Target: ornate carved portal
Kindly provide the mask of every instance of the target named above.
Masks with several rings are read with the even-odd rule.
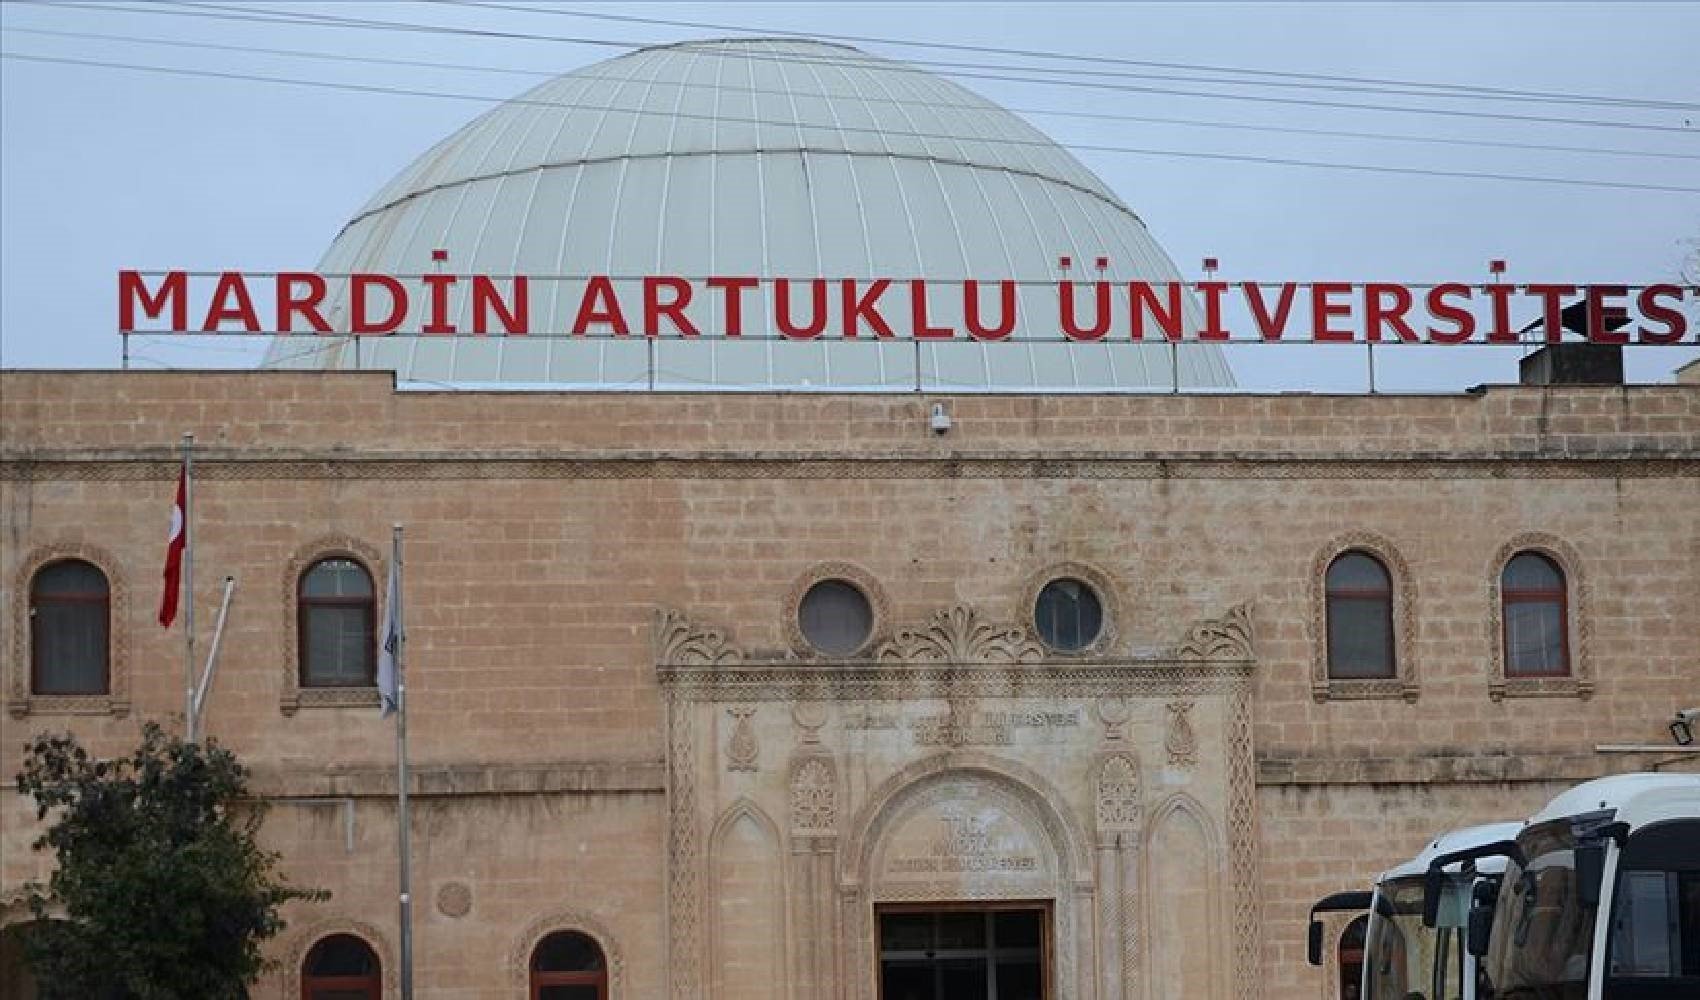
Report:
[[[1257,998],[1256,840],[1249,686],[1255,658],[1248,608],[1192,626],[1165,656],[1052,658],[1022,625],[990,621],[959,605],[893,631],[860,662],[750,658],[726,629],[700,627],[679,611],[660,611],[656,621],[657,671],[667,699],[669,995],[677,1000],[767,997],[806,1000],[875,1000],[881,972],[875,909],[886,905],[1034,902],[1049,913],[1049,1000],[1143,1000],[1178,995],[1205,1000]],[[761,966],[759,983],[735,971]]]

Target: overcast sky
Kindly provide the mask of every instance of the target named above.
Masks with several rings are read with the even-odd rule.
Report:
[[[1643,284],[1675,279],[1700,230],[1700,4],[703,4],[554,5],[518,0],[495,7],[451,3],[125,3],[76,5],[0,4],[5,53],[86,64],[5,58],[0,73],[0,363],[8,367],[117,367],[115,300],[118,269],[311,270],[337,231],[370,195],[429,146],[494,104],[543,80],[645,44],[738,33],[872,36],[860,48],[921,63],[1014,110],[1063,144],[1134,147],[1153,152],[1076,152],[1140,215],[1186,276],[1214,255],[1230,280],[1485,281],[1487,260],[1506,258],[1512,281]],[[1514,380],[1516,351],[1434,347],[1376,359],[1382,389],[1443,389]],[[1241,384],[1258,388],[1354,389],[1362,385],[1361,351],[1337,348],[1325,363],[1294,363],[1283,349],[1242,348],[1231,357]],[[139,342],[139,363],[218,367],[248,357],[234,341]],[[287,10],[574,40],[277,23]],[[1038,58],[895,45],[895,40],[1040,50],[1174,65],[1043,62],[1073,72],[1041,74]],[[1616,187],[1341,169],[1176,155],[1184,153],[1640,185]],[[1700,349],[1632,350],[1631,378],[1662,381]],[[1342,77],[1515,90],[1520,99],[1444,98]],[[336,54],[340,60],[145,43],[141,39]],[[231,78],[258,76],[432,93],[420,96]],[[1328,79],[1235,73],[1236,86],[1197,82],[1228,70],[1310,74]],[[687,27],[590,18],[588,12],[723,26]],[[1532,92],[1634,100],[1597,104],[1532,97]],[[225,76],[177,75],[85,63],[173,68]],[[1392,134],[1426,141],[1320,135],[1317,131]],[[1151,90],[1209,91],[1234,95],[1221,100]],[[1413,114],[1385,106],[1440,108],[1462,114]],[[1283,101],[1384,105],[1379,111]],[[994,64],[997,70],[931,66],[938,62]],[[1607,125],[1540,123],[1527,118],[1587,120]]]

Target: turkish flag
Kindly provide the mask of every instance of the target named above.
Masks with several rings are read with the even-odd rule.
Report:
[[[162,627],[169,628],[175,620],[178,607],[182,564],[186,541],[186,503],[187,465],[181,471],[168,536],[168,543],[163,573],[164,585],[158,618]]]

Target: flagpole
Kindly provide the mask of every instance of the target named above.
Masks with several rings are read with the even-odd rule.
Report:
[[[391,595],[393,606],[389,611],[395,634],[393,656],[396,697],[398,781],[400,963],[401,967],[400,986],[402,1000],[413,1000],[413,953],[410,881],[410,822],[408,792],[408,761],[406,727],[407,714],[404,664],[405,628],[402,613],[402,589],[401,584],[403,526],[397,524],[392,526],[392,557],[396,582]]]
[[[184,509],[183,513],[184,561],[183,573],[184,584],[186,656],[185,665],[185,729],[187,741],[192,743],[196,740],[195,723],[195,628],[193,586],[193,495],[192,454],[194,435],[186,432],[183,437],[184,473]]]

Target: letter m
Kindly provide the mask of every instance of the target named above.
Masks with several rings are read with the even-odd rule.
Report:
[[[156,319],[170,307],[170,331],[185,331],[187,327],[187,312],[186,271],[167,271],[156,293],[150,294],[143,276],[139,271],[124,270],[119,272],[119,329],[123,332],[136,331],[135,311],[138,304],[145,318]]]

